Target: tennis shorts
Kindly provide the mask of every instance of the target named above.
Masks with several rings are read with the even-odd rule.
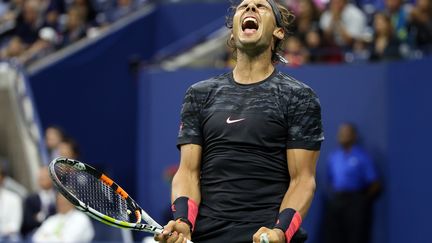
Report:
[[[218,219],[203,216],[199,215],[197,219],[196,225],[192,237],[192,241],[195,243],[251,243],[253,239],[253,235],[262,227],[266,227],[271,228],[274,226],[274,222],[268,222],[264,223],[260,222],[250,222],[248,223],[244,222],[226,221]],[[292,240],[293,243],[300,243],[304,242],[307,238],[307,233],[301,227],[298,232],[294,236]]]

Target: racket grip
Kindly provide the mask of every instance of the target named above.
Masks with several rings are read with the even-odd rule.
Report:
[[[262,233],[260,236],[260,243],[269,243],[269,241],[267,233]]]
[[[188,240],[187,239],[187,243],[194,243],[192,241]]]

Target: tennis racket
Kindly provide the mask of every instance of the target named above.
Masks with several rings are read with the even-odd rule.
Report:
[[[153,219],[116,183],[106,175],[87,164],[76,160],[61,157],[55,159],[50,163],[49,168],[50,176],[54,184],[60,193],[67,199],[79,210],[85,213],[96,220],[108,225],[115,227],[146,232],[154,234],[161,234],[164,228]],[[141,223],[143,219],[146,223]],[[193,243],[188,240],[187,243]]]

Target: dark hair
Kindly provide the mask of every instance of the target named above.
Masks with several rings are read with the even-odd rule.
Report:
[[[357,136],[358,135],[358,131],[357,126],[356,124],[350,121],[346,121],[344,122],[340,125],[344,125],[350,127],[350,128],[353,133],[353,134]]]
[[[74,139],[69,137],[65,137],[63,141],[61,142],[68,145],[69,145],[72,151],[75,155],[77,157],[81,156],[80,155],[80,152],[79,147],[77,143]]]
[[[66,136],[65,132],[63,128],[57,125],[49,125],[46,129],[46,130],[51,129],[56,130],[59,134],[61,136],[61,140],[64,140]]]
[[[278,9],[273,9],[273,11],[279,11],[281,18],[281,23],[277,26],[283,29],[285,34],[282,40],[277,39],[275,42],[275,47],[272,54],[272,62],[276,63],[280,60],[278,55],[283,55],[285,47],[285,43],[288,38],[290,31],[291,24],[293,23],[295,16],[283,5],[275,0],[276,5]],[[225,24],[227,28],[232,29],[233,27],[233,18],[236,12],[237,6],[243,1],[235,1],[231,0],[231,5],[227,12],[226,20]],[[227,45],[233,49],[233,58],[236,59],[236,54],[237,48],[230,37],[227,41]]]

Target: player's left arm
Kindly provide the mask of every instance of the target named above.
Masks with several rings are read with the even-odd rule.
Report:
[[[287,149],[288,169],[291,178],[289,188],[285,195],[281,205],[280,212],[287,208],[294,208],[301,216],[303,218],[305,217],[312,201],[316,186],[315,180],[317,160],[319,156],[319,151],[315,151],[302,149]]]
[[[288,170],[291,178],[289,188],[285,195],[281,204],[280,211],[283,218],[289,217],[285,222],[279,222],[287,224],[287,231],[285,232],[278,228],[271,229],[264,227],[257,231],[253,238],[255,242],[260,242],[260,235],[263,233],[267,233],[270,242],[290,242],[286,240],[286,237],[291,238],[300,226],[302,220],[306,215],[313,199],[316,187],[315,178],[317,160],[319,156],[319,151],[300,149],[287,149]]]
[[[315,93],[310,88],[303,88],[292,94],[297,99],[291,99],[287,111],[287,123],[289,126],[288,133],[287,148],[286,152],[287,156],[288,170],[290,178],[290,182],[289,187],[281,203],[280,210],[275,226],[271,229],[263,227],[257,231],[253,238],[254,242],[260,242],[260,237],[262,233],[267,233],[270,243],[289,243],[299,228],[303,219],[306,215],[312,201],[315,191],[316,185],[315,181],[316,167],[320,149],[321,143],[324,139],[321,120],[321,108],[320,103]]]

